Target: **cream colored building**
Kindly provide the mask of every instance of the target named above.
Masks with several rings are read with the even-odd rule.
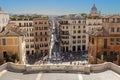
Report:
[[[21,29],[25,30],[27,33],[25,36],[26,52],[26,54],[31,54],[35,53],[34,42],[34,37],[33,28],[34,30],[33,25],[33,21],[25,20],[16,20],[14,21],[10,21],[10,22],[15,24],[15,25]]]
[[[7,25],[9,21],[9,14],[4,12],[0,7],[0,31],[2,31],[3,27]]]
[[[80,16],[75,16],[73,15],[72,17],[66,16],[68,17],[60,18],[59,17],[58,23],[59,21],[60,33],[60,43],[61,51],[64,52],[68,52],[70,51],[75,52],[86,51],[88,46],[87,42],[86,41],[86,34],[87,36],[86,31],[86,19],[84,17]]]

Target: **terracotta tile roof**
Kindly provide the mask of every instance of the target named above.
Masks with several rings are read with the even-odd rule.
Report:
[[[4,27],[2,31],[0,32],[0,36],[24,36],[27,32],[21,29],[18,29],[20,28],[16,26],[12,23],[9,23],[8,25]]]

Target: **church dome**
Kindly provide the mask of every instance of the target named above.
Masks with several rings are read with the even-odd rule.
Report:
[[[91,9],[91,14],[97,14],[97,9],[95,5],[95,3]]]

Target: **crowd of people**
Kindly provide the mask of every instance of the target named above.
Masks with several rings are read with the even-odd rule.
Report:
[[[29,64],[33,64],[38,61],[41,60],[43,60],[44,57],[48,55],[43,53],[38,54],[32,53],[34,54],[27,54],[26,56],[26,60],[28,61],[25,61]]]
[[[67,61],[73,61],[86,60],[86,58],[82,57],[83,54],[87,54],[85,53],[62,53],[61,55],[62,61],[66,62]]]
[[[59,63],[64,62],[70,62],[71,65],[71,63],[74,64],[71,62],[79,61],[83,61],[87,59],[82,57],[83,53],[61,53],[59,59],[56,59],[59,57],[57,57],[54,59],[49,59],[48,56],[45,60],[44,58],[49,55],[45,54],[30,54],[26,56],[27,60],[27,63],[30,64],[34,64],[35,62],[39,62],[40,61],[44,63],[44,62],[48,61],[57,63],[61,62]],[[84,54],[86,54],[85,52]]]

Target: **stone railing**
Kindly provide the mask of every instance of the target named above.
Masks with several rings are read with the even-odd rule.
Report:
[[[26,71],[26,65],[22,64],[15,64],[11,62],[9,62],[7,66],[7,69],[11,71],[17,71],[21,72]]]
[[[111,69],[116,72],[120,74],[120,66],[119,66],[115,64],[111,63],[111,65],[110,69]]]
[[[53,71],[58,71],[73,72],[81,72],[85,73],[96,72],[103,71],[109,69],[110,69],[120,74],[120,66],[114,64],[109,62],[107,62],[100,64],[86,65],[44,65],[46,64],[42,65],[26,65],[18,64],[10,63],[6,63],[1,66],[0,67],[0,71],[4,70],[5,68],[12,71],[15,71],[28,72],[43,71],[48,71],[46,72]]]
[[[100,64],[92,64],[90,67],[90,71],[93,72],[101,71],[106,70],[111,68],[111,63],[107,62]]]
[[[82,66],[66,65],[39,65],[41,66],[35,65],[28,65],[26,66],[26,70],[27,72],[38,71],[64,71],[68,72],[73,71],[79,71],[77,72],[81,71],[79,72],[84,72],[84,67]]]
[[[6,63],[0,66],[0,72],[6,69],[8,65],[8,63]]]

